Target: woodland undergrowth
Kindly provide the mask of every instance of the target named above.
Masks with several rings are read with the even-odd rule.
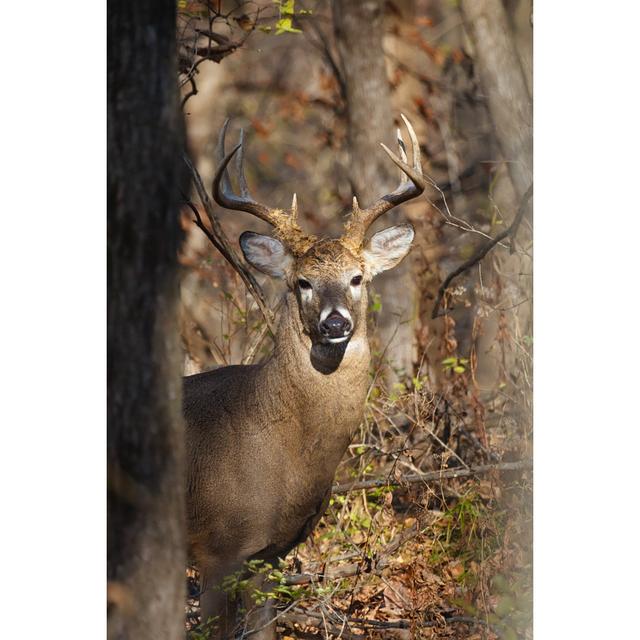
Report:
[[[513,399],[518,390],[529,397],[531,340],[521,340],[517,348],[511,344],[515,339],[498,326],[494,348],[516,351],[513,367],[522,369],[523,375],[499,378],[494,388],[481,390],[475,380],[477,356],[460,357],[452,318],[446,315],[436,363],[426,364],[426,351],[417,363],[415,377],[387,384],[384,374],[384,347],[373,342],[374,357],[364,419],[338,470],[330,506],[310,538],[274,567],[257,562],[247,567],[249,573],[263,573],[272,580],[269,590],[252,594],[257,605],[272,597],[278,603],[278,631],[281,638],[419,638],[512,639],[532,637],[532,495],[530,414]],[[235,361],[264,358],[271,349],[271,337],[231,269],[206,257],[185,257],[182,262],[206,281],[218,301],[219,340],[213,338],[185,311],[183,327],[186,372]],[[191,598],[186,616],[190,640],[202,640],[208,633],[198,622],[197,575],[189,569]],[[231,591],[250,588],[245,576],[231,576],[224,587]],[[374,320],[381,302],[373,295],[370,310]],[[481,472],[455,477],[454,472],[480,468]]]

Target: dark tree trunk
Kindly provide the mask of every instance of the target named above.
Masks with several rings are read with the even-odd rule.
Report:
[[[348,140],[350,156],[350,179],[361,206],[368,206],[382,195],[395,189],[399,181],[398,171],[380,147],[382,141],[392,149],[396,149],[394,120],[391,108],[390,90],[386,72],[383,46],[383,0],[333,0],[333,16],[336,41],[345,83],[348,112]],[[416,290],[410,270],[409,260],[405,260],[399,267],[378,277],[374,284],[374,290],[382,296],[382,307],[378,327],[383,349],[387,346],[386,355],[393,367],[410,375],[412,370],[414,333],[413,326]],[[385,217],[381,226],[389,226],[400,221],[398,211]]]
[[[179,240],[178,201],[182,172],[180,162],[184,134],[176,87],[175,34],[175,0],[110,1],[108,7],[108,66],[107,70],[108,168],[108,319],[107,461],[108,465],[108,636],[115,639],[176,639],[184,637],[185,568],[183,424],[181,414],[181,384],[177,316],[178,301],[177,252]]]

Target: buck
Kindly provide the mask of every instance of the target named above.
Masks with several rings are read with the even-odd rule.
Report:
[[[218,616],[218,637],[233,637],[236,612],[230,599],[220,587],[223,578],[241,570],[249,560],[261,560],[274,565],[309,535],[328,505],[334,473],[362,419],[369,380],[370,353],[367,336],[367,285],[375,275],[395,266],[408,254],[415,232],[410,224],[401,224],[384,229],[366,240],[367,230],[377,218],[394,207],[421,194],[423,187],[419,144],[409,121],[403,116],[411,141],[413,163],[410,167],[399,130],[400,159],[382,144],[383,148],[403,171],[399,188],[362,210],[354,197],[352,214],[340,238],[320,239],[305,233],[298,224],[296,196],[289,213],[255,202],[249,194],[243,170],[243,140],[225,156],[226,122],[218,141],[218,166],[213,182],[213,197],[221,207],[247,212],[273,225],[274,237],[246,231],[240,237],[240,246],[247,261],[259,271],[284,281],[287,287],[272,355],[263,364],[225,367],[184,378],[184,411],[187,433],[188,532],[191,560],[200,572],[202,620]],[[274,638],[275,628],[270,612],[264,609],[245,624],[253,638]],[[239,195],[232,190],[227,166],[238,150],[237,163]]]

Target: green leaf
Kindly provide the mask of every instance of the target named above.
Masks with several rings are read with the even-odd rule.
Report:
[[[292,33],[302,33],[301,29],[293,28],[292,25],[292,18],[282,18],[277,21],[275,26],[276,30],[276,35],[280,35],[285,32]]]
[[[276,36],[286,32],[293,33],[303,33],[300,29],[293,28],[293,18],[295,15],[295,0],[285,0],[280,3],[280,16],[275,25],[276,31]]]

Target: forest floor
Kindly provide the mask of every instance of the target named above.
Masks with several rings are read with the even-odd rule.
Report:
[[[469,408],[470,394],[464,382],[465,372],[451,368],[449,393],[436,396],[417,378],[410,386],[395,384],[391,392],[372,383],[364,422],[338,471],[331,504],[311,536],[285,559],[280,567],[250,566],[250,572],[268,574],[275,585],[269,594],[256,593],[256,600],[274,597],[278,607],[278,636],[284,640],[302,638],[496,639],[511,640],[532,638],[532,482],[530,433],[506,413],[499,395],[482,399],[485,418],[479,435]],[[193,640],[207,637],[195,624],[188,633]],[[194,599],[190,613],[198,615]]]

